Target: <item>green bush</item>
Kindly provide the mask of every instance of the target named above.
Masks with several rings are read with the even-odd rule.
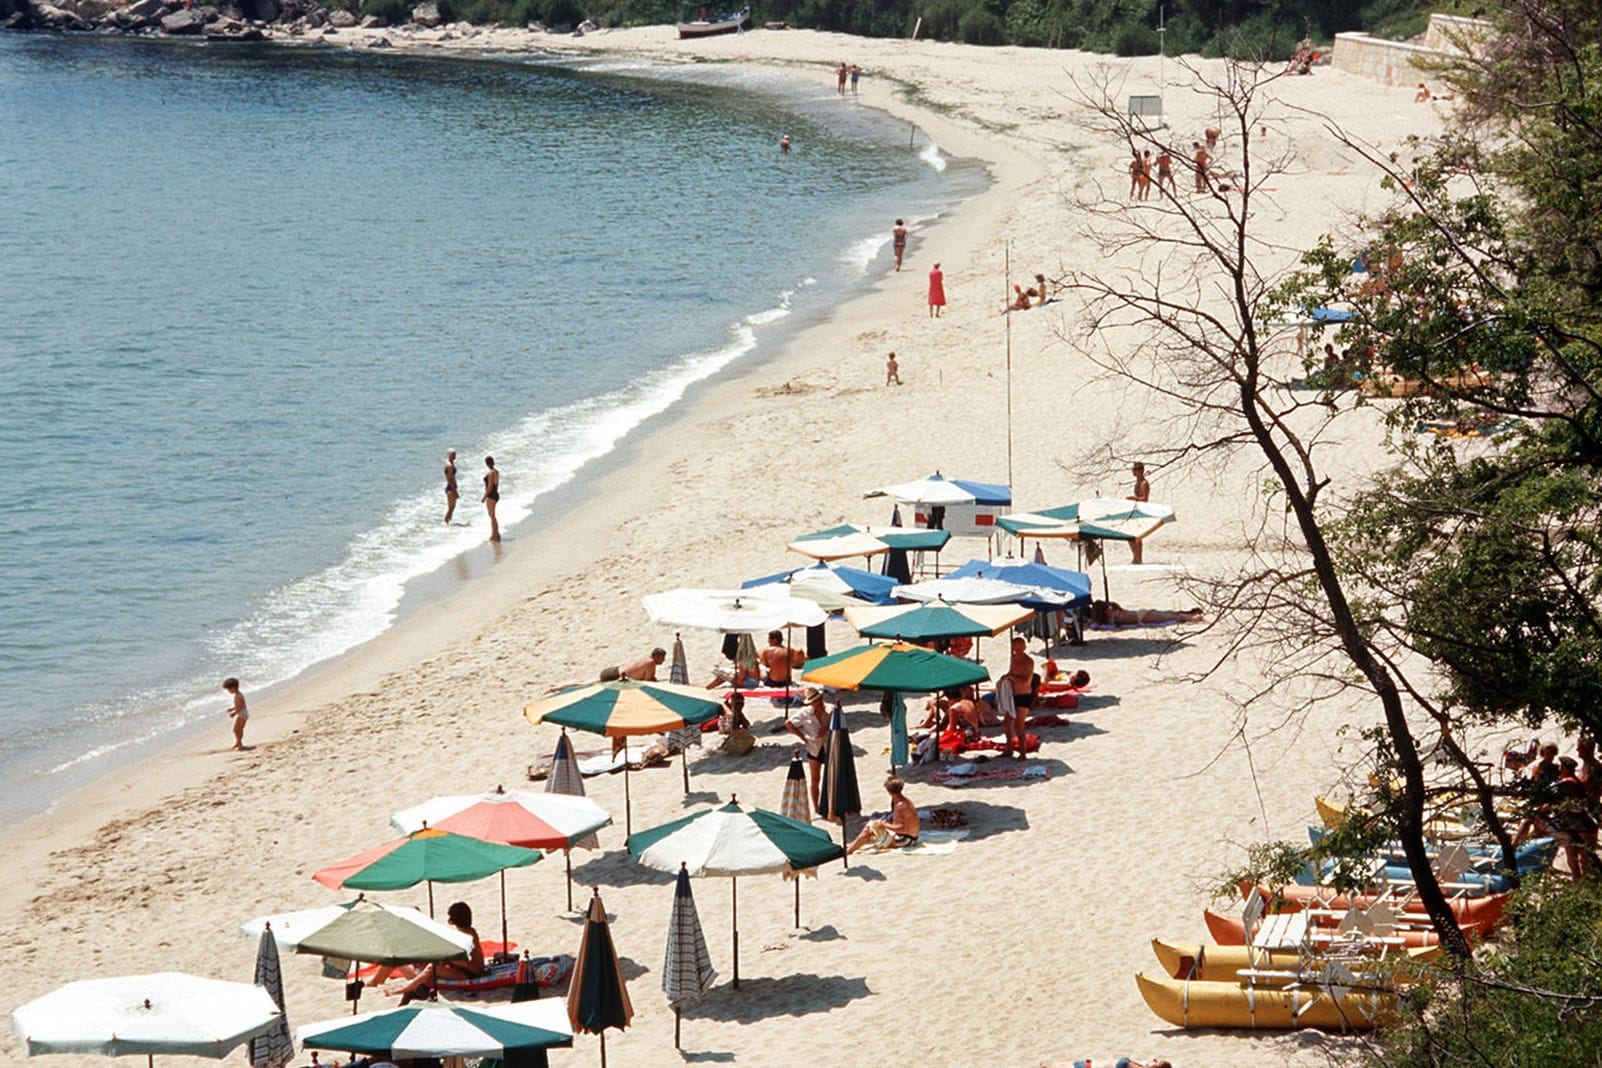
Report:
[[[1112,47],[1115,54],[1122,57],[1153,55],[1159,53],[1159,36],[1154,28],[1140,23],[1125,23],[1114,31],[1112,38]]]
[[[980,45],[995,45],[1003,43],[1005,39],[1005,26],[1001,18],[985,8],[973,8],[963,13],[958,22],[958,39],[964,43]]]
[[[390,25],[400,25],[410,22],[412,8],[418,0],[363,0],[358,10],[362,16],[376,16],[386,19]]]

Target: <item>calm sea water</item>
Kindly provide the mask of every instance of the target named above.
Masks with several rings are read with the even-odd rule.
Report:
[[[714,374],[767,355],[793,324],[818,317],[884,269],[893,217],[929,218],[982,186],[983,175],[874,112],[785,81],[723,69],[429,61],[347,53],[0,34],[0,186],[9,192],[0,224],[0,448],[11,474],[0,512],[0,815],[15,816],[204,717],[224,733],[219,679],[238,674],[253,695],[383,631],[413,584],[484,540],[477,488],[485,452],[504,467],[502,524],[512,524]],[[443,526],[440,463],[448,447],[458,448],[464,497],[457,525]],[[796,142],[787,159],[775,151],[782,133]]]

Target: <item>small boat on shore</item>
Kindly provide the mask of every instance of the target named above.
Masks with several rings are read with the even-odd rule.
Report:
[[[1181,1028],[1221,1028],[1267,1030],[1285,1030],[1310,1027],[1334,1031],[1367,1030],[1396,1016],[1396,993],[1363,985],[1338,997],[1315,986],[1305,987],[1294,985],[1281,989],[1254,987],[1247,983],[1155,977],[1143,973],[1136,975],[1138,987],[1149,1008],[1162,1019]]]
[[[680,39],[706,37],[737,32],[750,29],[752,24],[750,8],[746,7],[734,13],[710,20],[704,19],[692,22],[676,24]]]

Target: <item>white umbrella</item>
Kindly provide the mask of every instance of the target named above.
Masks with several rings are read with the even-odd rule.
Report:
[[[937,475],[868,492],[864,497],[889,496],[898,502],[916,505],[938,505],[942,506],[972,504],[976,502],[976,496],[953,482]]]
[[[362,895],[351,901],[315,908],[259,917],[241,924],[237,930],[240,935],[259,938],[264,931],[270,930],[280,950],[286,952],[295,952],[301,938],[322,928],[366,899]]]
[[[74,981],[13,1011],[12,1026],[28,1054],[89,1053],[111,1056],[146,1055],[152,1064],[155,1054],[179,1054],[219,1059],[250,1038],[269,1032],[281,1018],[281,1011],[264,989],[256,985],[211,979],[180,973],[158,973]]]
[[[783,587],[756,587],[742,590],[682,589],[647,596],[642,600],[652,623],[661,626],[728,633],[759,633],[794,626],[810,627],[822,624],[828,618],[825,610],[815,602],[791,596]]]
[[[1062,591],[1024,586],[992,578],[978,577],[936,579],[914,584],[897,586],[893,592],[896,597],[914,601],[929,602],[942,599],[949,604],[992,605],[1022,601],[1065,604],[1070,596]]]

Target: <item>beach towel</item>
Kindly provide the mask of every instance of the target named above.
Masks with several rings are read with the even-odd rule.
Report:
[[[1030,717],[1026,722],[1026,727],[1066,726],[1071,725],[1071,721],[1065,717],[1053,713]]]
[[[1049,770],[1040,765],[1015,765],[1005,767],[987,767],[965,775],[954,774],[951,770],[942,769],[931,774],[930,782],[956,788],[988,782],[1019,782],[1050,779]]]
[[[1113,630],[1143,628],[1176,626],[1178,622],[1171,620],[1157,621],[1119,624],[1099,623],[1089,623],[1089,629],[1096,630]]]

